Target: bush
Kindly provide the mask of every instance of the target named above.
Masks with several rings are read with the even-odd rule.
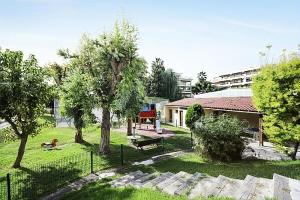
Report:
[[[185,119],[186,126],[190,128],[192,131],[195,127],[195,122],[199,121],[200,120],[203,115],[204,117],[204,111],[201,105],[199,104],[194,104],[194,105],[189,107],[186,114]]]
[[[235,118],[230,117],[226,115],[222,115],[214,118],[213,116],[202,117],[201,122],[197,122],[195,126],[195,135],[198,140],[200,149],[203,154],[209,156],[210,158],[225,161],[237,160],[241,159],[242,153],[245,148],[244,140],[240,137],[243,132],[243,128],[245,127],[245,123]]]

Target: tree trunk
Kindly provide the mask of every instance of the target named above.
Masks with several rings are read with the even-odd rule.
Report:
[[[99,149],[100,153],[104,154],[108,154],[110,151],[110,117],[110,110],[107,108],[103,107],[102,117],[101,132],[101,136],[100,145]]]
[[[13,168],[19,168],[24,154],[27,141],[28,137],[27,133],[26,135],[23,135],[25,136],[21,138],[21,140],[18,151],[17,157],[13,165]]]
[[[78,143],[83,143],[84,139],[83,141],[82,130],[81,129],[77,129],[75,136],[75,142]]]
[[[299,146],[300,142],[296,142],[294,146],[294,150],[291,155],[292,160],[296,160],[296,156]]]
[[[132,135],[132,119],[133,118],[129,117],[127,119],[127,134],[128,136]]]

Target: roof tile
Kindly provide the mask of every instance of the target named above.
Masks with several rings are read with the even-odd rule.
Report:
[[[197,103],[201,105],[202,105],[203,108],[222,109],[227,110],[246,111],[251,112],[258,112],[254,106],[252,102],[252,98],[250,97],[217,97],[215,98],[187,98],[166,104],[166,106],[176,106],[187,107]]]

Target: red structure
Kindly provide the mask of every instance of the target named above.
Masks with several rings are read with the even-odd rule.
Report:
[[[149,104],[144,106],[142,111],[138,114],[138,121],[141,128],[141,123],[147,122],[146,121],[147,119],[151,120],[152,119],[154,127],[155,127],[155,120],[157,115],[156,114],[156,108],[155,104]]]

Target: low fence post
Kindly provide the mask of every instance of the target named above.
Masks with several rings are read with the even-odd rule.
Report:
[[[6,177],[7,187],[7,200],[11,200],[11,187],[10,174],[8,173]]]
[[[90,162],[91,166],[90,165],[91,169],[90,167],[91,170],[91,174],[94,173],[93,166],[93,151],[91,151],[90,154],[90,158],[91,164]]]
[[[124,164],[123,151],[123,144],[121,144],[120,152],[121,151],[120,153],[121,155],[121,166],[125,165]]]
[[[191,148],[193,148],[193,134],[191,130]]]
[[[164,137],[162,137],[162,151],[164,154]]]

